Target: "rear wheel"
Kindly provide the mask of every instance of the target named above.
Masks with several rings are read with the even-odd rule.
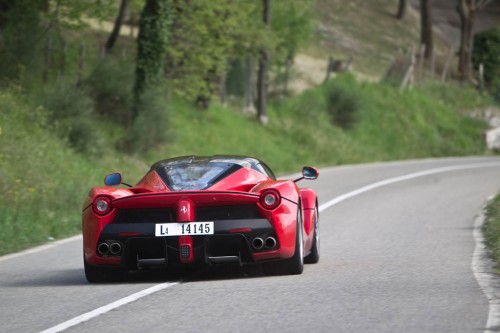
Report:
[[[311,251],[304,259],[304,262],[309,264],[313,264],[318,262],[320,257],[320,248],[319,227],[319,217],[318,206],[316,202],[314,221],[314,229],[313,242],[312,246]]]
[[[93,266],[88,264],[84,258],[84,267],[86,279],[91,283],[117,282],[125,281],[128,276],[128,271],[122,268],[103,267],[99,267]]]
[[[276,275],[297,275],[303,273],[304,261],[303,236],[302,223],[302,215],[300,206],[299,206],[296,226],[295,249],[294,255],[290,258],[283,260],[274,262],[266,263],[264,267],[266,273]]]

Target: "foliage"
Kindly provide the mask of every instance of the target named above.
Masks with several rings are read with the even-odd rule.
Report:
[[[209,98],[216,89],[220,77],[231,61],[248,48],[255,33],[255,29],[250,27],[253,22],[249,19],[256,9],[252,2],[237,2],[230,0],[203,0],[191,1],[175,0],[175,17],[172,29],[172,41],[168,49],[166,71],[167,77],[172,80],[173,93],[189,100],[195,100],[199,97]]]
[[[46,116],[46,110],[28,102],[29,98],[17,89],[0,90],[0,166],[0,231],[0,255],[57,239],[81,233],[81,206],[87,190],[93,185],[102,184],[103,175],[114,170],[126,169],[128,177],[139,177],[148,167],[126,156],[119,155],[112,149],[108,149],[105,154],[94,157],[87,154],[81,154],[68,147],[67,142],[60,139],[53,130],[41,124]],[[97,123],[91,118],[93,132],[100,137],[106,138],[103,134],[114,131],[113,127],[100,128],[101,123]]]
[[[93,115],[93,102],[87,95],[86,91],[79,87],[73,86],[62,80],[58,80],[54,85],[47,88],[42,98],[42,105],[45,118],[43,123],[47,128],[56,133],[72,147],[80,152],[97,153],[99,148],[99,141],[94,131],[91,119]]]
[[[0,62],[3,64],[0,67],[0,76],[13,80],[22,79],[25,73],[37,70],[39,66],[36,62],[40,57],[36,58],[37,52],[33,52],[33,48],[39,47],[43,39],[38,28],[40,23],[39,10],[43,1],[25,0],[20,0],[10,5],[7,12],[2,13],[0,29]]]
[[[77,30],[88,26],[86,19],[91,18],[99,20],[107,20],[112,19],[115,9],[116,1],[112,0],[97,0],[75,1],[51,0],[44,0],[48,2],[48,9],[45,14],[51,28],[62,29]],[[35,0],[27,0],[31,2]]]
[[[500,56],[499,58],[500,50],[500,27],[476,34],[474,38],[473,58],[473,62],[477,69],[481,63],[484,65],[484,78],[489,89],[498,101],[500,98]]]
[[[331,122],[335,125],[340,127],[343,129],[350,129],[355,125],[357,113],[360,109],[359,100],[359,96],[353,91],[334,84],[329,84],[326,92],[327,110],[331,118]]]
[[[130,61],[116,59],[109,56],[99,63],[84,82],[91,96],[95,103],[95,112],[117,123],[126,126],[130,126],[132,119],[131,102],[130,94],[133,84],[133,65]]]
[[[271,22],[272,30],[275,35],[275,45],[273,54],[274,62],[278,67],[285,67],[288,61],[293,61],[296,54],[301,47],[305,46],[307,42],[311,40],[317,22],[314,14],[313,1],[309,0],[290,0],[288,1],[274,1],[272,7],[272,18]]]
[[[124,139],[119,144],[124,151],[133,152],[145,151],[149,149],[153,149],[165,140],[169,136],[167,131],[169,120],[168,115],[167,102],[166,89],[164,85],[150,88],[144,92],[138,113],[130,129]]]
[[[133,91],[134,95],[133,108],[133,118],[137,117],[143,101],[143,95],[147,88],[152,87],[157,84],[162,77],[164,72],[164,62],[166,50],[169,40],[170,33],[169,28],[171,24],[173,12],[173,0],[148,0],[141,14],[139,25],[139,34],[137,42],[138,47],[135,76],[135,81]]]

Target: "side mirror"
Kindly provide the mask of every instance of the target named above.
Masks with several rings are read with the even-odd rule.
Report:
[[[302,173],[304,179],[313,180],[317,179],[319,175],[319,171],[316,168],[307,166],[303,168]]]
[[[107,175],[104,180],[104,184],[107,186],[113,186],[120,185],[122,182],[122,177],[120,173],[114,173]]]
[[[316,168],[307,166],[303,168],[302,173],[302,177],[295,180],[293,181],[296,182],[297,182],[303,179],[312,180],[313,180],[317,179],[319,175],[319,171]]]

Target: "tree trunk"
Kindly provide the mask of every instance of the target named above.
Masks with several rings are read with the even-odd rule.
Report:
[[[425,59],[431,59],[433,52],[433,45],[432,22],[432,8],[429,0],[420,0],[421,22],[421,44],[425,45],[425,51],[424,55]]]
[[[137,50],[135,76],[133,91],[132,120],[135,121],[139,113],[139,110],[145,90],[151,87],[157,87],[163,76],[164,70],[165,55],[169,40],[169,28],[172,20],[173,10],[173,0],[147,0],[141,14],[139,24],[139,32],[137,40]]]
[[[460,37],[459,58],[458,69],[459,81],[465,81],[471,79],[471,65],[472,43],[472,36],[473,22],[475,14],[472,10],[471,6],[470,1],[464,0],[459,0],[457,10],[459,14],[461,31]]]
[[[399,0],[398,10],[397,15],[396,14],[397,19],[404,19],[404,18],[406,14],[407,4],[407,0]]]
[[[458,0],[457,9],[460,18],[461,30],[459,53],[458,73],[460,81],[472,80],[472,59],[473,37],[473,29],[477,12],[493,0]]]
[[[126,11],[128,6],[129,0],[121,0],[120,9],[119,7],[119,12],[115,21],[114,27],[105,45],[105,49],[106,53],[110,53],[112,50],[116,41],[119,37],[121,28],[123,23]]]
[[[253,72],[254,68],[253,64],[253,60],[251,55],[249,55],[246,60],[246,65],[245,92],[245,103],[243,111],[246,114],[251,114],[255,115],[256,111],[254,105],[254,88],[253,83],[254,85]]]
[[[259,120],[262,124],[266,124],[268,120],[266,108],[267,92],[267,69],[269,57],[269,53],[267,48],[263,47],[260,51],[259,65],[258,76],[258,83],[257,94],[258,92],[257,115]],[[268,29],[270,25],[271,13],[271,0],[263,0],[263,22]]]

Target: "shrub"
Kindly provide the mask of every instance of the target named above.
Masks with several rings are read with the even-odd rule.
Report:
[[[93,105],[92,101],[87,95],[84,89],[68,84],[64,80],[59,80],[47,90],[46,90],[42,98],[42,104],[47,113],[45,125],[56,132],[60,138],[67,141],[69,145],[79,152],[84,152],[95,153],[98,149],[98,137],[92,125],[91,119],[93,114]]]
[[[476,34],[474,40],[473,63],[477,68],[482,63],[484,66],[484,78],[489,91],[493,94],[496,99],[500,100],[500,56],[499,58],[500,50],[500,28],[497,28]]]
[[[359,98],[353,91],[347,89],[342,86],[332,84],[325,90],[326,98],[327,111],[331,118],[333,124],[342,128],[343,129],[351,129],[354,125],[357,119],[357,113],[360,109]]]
[[[113,121],[123,125],[130,125],[131,121],[131,97],[133,82],[133,68],[131,63],[124,61],[120,61],[108,57],[101,62],[90,75],[84,83],[95,102],[95,111],[100,115],[102,115]]]
[[[167,137],[167,109],[165,99],[165,93],[161,86],[154,89],[151,88],[144,92],[142,100],[138,108],[138,116],[134,121],[127,136],[123,141],[119,143],[121,149],[131,152],[144,151],[163,142]]]

